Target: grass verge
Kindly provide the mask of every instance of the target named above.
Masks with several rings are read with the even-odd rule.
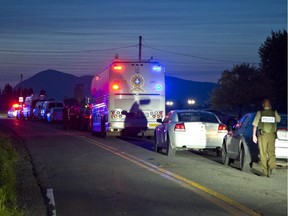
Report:
[[[17,200],[16,177],[16,165],[18,158],[18,154],[14,149],[9,139],[0,135],[0,216],[21,216],[24,214],[18,209]]]

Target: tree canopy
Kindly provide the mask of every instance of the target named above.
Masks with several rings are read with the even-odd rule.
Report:
[[[240,65],[236,65],[230,70],[226,70],[222,73],[221,77],[218,82],[219,86],[212,93],[211,97],[211,101],[214,107],[227,110],[230,109],[238,109],[240,115],[241,115],[244,107],[250,105],[252,105],[258,102],[262,99],[262,95],[270,94],[270,90],[265,87],[269,82],[266,78],[262,76],[260,71],[255,67],[244,63]]]
[[[234,65],[232,69],[223,71],[221,77],[218,81],[219,86],[212,93],[210,98],[213,107],[221,109],[238,109],[240,115],[242,114],[243,108],[248,108],[244,110],[251,111],[250,107],[259,104],[259,106],[264,98],[270,98],[275,108],[282,112],[286,112],[287,108],[287,31],[278,32],[272,32],[271,36],[268,36],[266,40],[259,49],[260,63],[260,67],[257,68],[248,64]]]
[[[283,30],[285,31],[272,32],[270,37],[269,35],[266,40],[259,49],[259,54],[261,62],[260,65],[260,69],[264,76],[265,76],[272,81],[273,91],[273,95],[272,100],[281,111],[287,111],[287,31]]]

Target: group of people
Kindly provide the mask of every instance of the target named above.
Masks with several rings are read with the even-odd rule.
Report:
[[[63,130],[73,129],[78,130],[89,130],[90,128],[90,112],[89,108],[87,108],[83,109],[77,106],[73,106],[65,105],[64,109],[63,110]]]

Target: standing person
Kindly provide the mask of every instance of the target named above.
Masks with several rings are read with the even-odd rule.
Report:
[[[275,149],[275,143],[277,126],[277,122],[280,122],[281,118],[277,111],[272,110],[272,107],[269,99],[265,99],[262,104],[263,109],[260,111],[258,111],[253,122],[253,142],[258,144],[260,155],[260,163],[262,168],[262,172],[263,176],[271,177],[272,171],[276,168]]]
[[[63,130],[67,130],[68,129],[69,115],[69,107],[70,106],[66,105],[63,110]]]

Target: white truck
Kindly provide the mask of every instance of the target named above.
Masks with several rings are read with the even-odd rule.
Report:
[[[134,135],[153,136],[155,127],[158,125],[157,119],[163,119],[165,116],[165,79],[163,66],[158,62],[151,60],[121,60],[116,58],[103,70],[101,71],[93,78],[91,86],[92,110],[91,127],[92,133],[104,136]]]

